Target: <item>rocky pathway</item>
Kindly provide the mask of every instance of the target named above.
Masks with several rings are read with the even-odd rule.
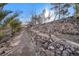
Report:
[[[56,35],[51,35],[51,38],[55,38],[55,40],[58,40],[56,41],[61,40],[67,41],[66,42],[71,44],[72,45],[79,47],[79,44],[71,41],[63,38],[61,39],[55,36]],[[34,32],[41,36],[45,37],[49,37],[49,35],[42,33],[38,32],[40,31],[32,30],[32,32]]]
[[[36,52],[35,52],[38,57],[38,55],[45,56],[78,56],[79,54],[79,44],[76,43],[65,39],[63,38],[61,39],[53,35],[52,34],[50,38],[50,35],[42,33],[40,33],[40,32],[35,30],[31,30],[32,32],[32,37],[34,38],[32,38],[36,44]]]
[[[13,41],[10,42],[10,47],[12,47],[12,48],[3,54],[1,55],[6,56],[37,56],[35,55],[40,56],[40,55],[43,56],[59,56],[57,55],[64,56],[79,55],[79,44],[65,39],[63,38],[61,39],[53,35],[52,34],[50,39],[50,36],[48,34],[40,33],[41,32],[34,30],[29,31],[31,32],[27,31],[27,29],[23,29],[20,35],[15,37],[13,40]]]
[[[28,32],[24,30],[23,30],[21,34],[18,36],[14,38],[16,39],[12,39],[14,40],[10,43],[10,47],[11,46],[14,48],[10,50],[6,53],[2,55],[16,56],[30,56],[35,55],[34,50],[33,43],[32,43],[30,35],[28,35]]]

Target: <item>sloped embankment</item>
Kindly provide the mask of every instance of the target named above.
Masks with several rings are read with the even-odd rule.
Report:
[[[37,25],[31,28],[33,29],[38,31],[38,30],[43,33],[52,34],[53,34],[60,38],[64,38],[70,40],[74,42],[79,43],[79,20],[72,17],[70,17],[65,19],[59,20],[58,20],[44,24],[40,25]]]
[[[33,26],[31,29],[32,31],[32,39],[35,44],[35,47],[36,55],[41,55],[42,56],[44,55],[47,56],[45,55],[49,56],[47,55],[58,56],[58,55],[65,56],[74,56],[72,55],[76,56],[79,55],[79,46],[78,42],[79,34],[79,21],[74,19],[75,18],[70,17],[69,19],[68,17],[66,21],[66,19],[64,20],[59,20],[44,24],[40,25]],[[52,37],[51,35],[56,35]]]
[[[58,55],[63,56],[75,56],[79,55],[79,44],[75,44],[77,43],[73,44],[75,43],[73,42],[60,39],[53,35],[51,36],[50,36],[46,34],[38,32],[40,31],[36,31],[34,30],[33,32],[33,29],[31,33],[33,34],[31,34],[32,38],[32,40],[35,44],[35,53],[38,57],[38,55],[45,56],[60,56]]]
[[[60,20],[58,20],[44,24],[33,27],[33,29],[38,30],[42,32],[50,33],[48,32],[51,31],[51,33],[56,32],[56,31],[64,34],[68,33],[69,34],[79,34],[79,20],[77,19],[75,19],[71,17],[71,18],[64,19]]]

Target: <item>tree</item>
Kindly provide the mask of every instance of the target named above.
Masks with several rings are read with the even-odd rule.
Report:
[[[50,19],[51,15],[49,13],[48,17],[45,17],[46,9],[44,9],[43,8],[42,13],[38,14],[35,13],[37,12],[32,13],[31,22],[29,22],[33,25],[40,24],[46,23],[44,22],[48,19]]]
[[[2,22],[4,19],[4,17],[5,19],[7,15],[13,12],[8,10],[3,10],[3,7],[7,4],[3,3],[0,3],[0,28],[2,26]]]
[[[33,21],[31,21],[33,25],[36,25],[37,17],[37,15],[32,15],[32,19],[31,20]]]
[[[10,26],[12,29],[12,34],[13,34],[17,32],[21,29],[21,21],[20,23],[19,19],[15,19],[10,22]]]
[[[54,10],[55,17],[54,20],[56,19],[57,15],[59,15],[59,20],[60,18],[60,3],[51,3],[52,6],[54,6],[50,9],[53,10]]]
[[[43,20],[44,20],[43,13],[38,15],[35,13],[33,15],[32,13],[31,22],[29,22],[33,25],[40,24],[42,24]]]
[[[9,23],[14,20],[14,18],[15,20],[17,16],[18,18],[19,14],[17,13],[12,13],[14,14],[7,17],[6,18],[4,21],[5,25],[11,24]]]
[[[73,3],[75,12],[74,15],[75,17],[79,17],[79,3],[75,3],[74,5]]]
[[[69,14],[68,9],[71,5],[72,4],[64,3],[51,3],[53,4],[50,4],[54,6],[50,9],[53,10],[54,10],[55,16],[54,21],[57,17],[57,15],[59,15],[59,19],[63,17],[60,16],[66,17],[64,16]]]
[[[5,19],[3,18],[7,18],[5,17],[13,11],[3,10],[3,7],[7,4],[5,3],[0,3],[0,38],[4,37],[4,32],[2,31],[4,27],[3,25],[4,25],[2,21]]]
[[[21,24],[21,23],[18,18],[17,20],[18,15],[19,17],[19,13],[15,13],[17,12],[13,13],[14,14],[6,18],[5,23],[4,21],[5,25],[6,25],[12,29],[12,33],[14,33],[20,30]]]
[[[7,29],[12,28],[11,32],[12,30],[12,33],[19,31],[20,26],[21,28],[21,23],[18,18],[18,21],[17,18],[19,15],[19,13],[17,12],[15,12],[7,10],[3,10],[3,7],[7,4],[3,3],[0,3],[0,30],[1,28],[0,33],[1,35],[2,33],[1,34],[2,31],[1,30],[6,30],[7,27],[10,27]],[[10,17],[9,15],[10,13]],[[11,16],[11,14],[12,14],[12,15]],[[4,29],[4,28],[5,28],[6,29]],[[6,33],[5,32],[5,34],[6,34]]]
[[[70,14],[68,9],[69,9],[70,6],[71,8],[71,4],[67,3],[63,3],[61,6],[60,15],[64,16],[61,18],[63,18],[69,15]]]
[[[4,8],[3,7],[8,3],[0,3],[0,10]]]

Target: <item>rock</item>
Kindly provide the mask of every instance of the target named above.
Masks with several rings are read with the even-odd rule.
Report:
[[[75,51],[75,48],[74,47],[70,47],[71,52],[72,51]]]
[[[79,51],[76,51],[77,54],[79,54]]]
[[[70,48],[71,46],[69,44],[65,44],[65,48]]]
[[[54,55],[58,55],[56,56],[61,55],[61,51],[58,49],[56,50],[55,51],[56,54]]]
[[[53,39],[49,39],[49,40],[52,44],[53,40]]]
[[[39,50],[40,51],[45,51],[44,48],[40,47]]]
[[[44,48],[40,47],[36,47],[36,55],[40,55],[41,50],[42,51],[45,51]]]
[[[50,56],[51,55],[51,51],[50,50],[46,50],[45,52],[47,56]]]
[[[54,52],[50,51],[51,50],[46,50],[45,52],[47,56],[54,56]]]
[[[41,39],[41,40],[38,41],[43,44],[47,41],[45,41]]]
[[[51,56],[55,56],[55,53],[53,52],[51,52]]]
[[[54,47],[56,48],[60,48],[60,44],[56,43],[55,43]]]
[[[73,52],[69,49],[65,49],[70,53],[71,53]]]
[[[74,56],[79,56],[79,51],[76,51],[74,52],[73,53]]]
[[[6,47],[2,47],[4,48],[0,48],[0,55],[5,53],[6,49]]]
[[[46,53],[44,51],[40,51],[40,56],[46,56]]]
[[[59,46],[61,47],[58,49],[62,51],[64,48],[63,46]]]
[[[55,44],[55,42],[53,42],[48,45],[50,46],[54,46]]]
[[[52,46],[49,46],[48,49],[51,50],[56,49]]]
[[[42,46],[44,49],[48,49],[48,44],[47,41],[44,45],[43,43]]]
[[[36,45],[39,47],[41,47],[41,42],[36,42]]]
[[[68,51],[64,50],[62,53],[62,56],[68,56],[69,55]]]

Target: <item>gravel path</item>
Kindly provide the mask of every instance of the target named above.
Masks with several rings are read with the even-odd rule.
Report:
[[[34,52],[34,50],[33,43],[32,43],[30,35],[28,35],[28,32],[24,30],[23,30],[21,34],[15,38],[13,42],[11,42],[11,46],[15,48],[11,50],[12,51],[3,55],[16,56],[31,56],[35,55]]]
[[[50,37],[50,35],[43,33],[40,32],[35,30],[31,30],[33,34],[32,35],[34,36],[32,36],[36,44],[36,50],[37,56],[79,56],[79,44],[66,39],[57,37],[58,36],[52,35]]]
[[[79,47],[79,44],[72,41],[68,40],[64,38],[61,38],[61,39],[55,36],[56,35],[51,35],[51,37],[56,39],[57,40],[63,40],[72,45]],[[50,37],[46,34],[42,33],[38,32],[40,31],[32,30],[33,32],[38,33],[36,34],[46,37]]]
[[[29,32],[25,29],[23,29],[20,35],[14,38],[12,42],[11,41],[10,46],[12,46],[14,48],[10,50],[6,53],[2,55],[6,56],[35,56],[36,54],[35,49],[38,49],[36,48],[38,47],[35,48],[35,45],[31,38],[32,38]],[[55,41],[62,41],[63,40],[67,42],[66,45],[68,42],[68,44],[79,47],[79,44],[76,43],[68,40],[62,39],[59,38],[53,35],[51,35],[52,39],[53,37]],[[49,35],[42,33],[38,32],[40,31],[32,30],[33,33],[34,31],[37,35],[45,37],[47,37],[48,39]],[[40,48],[40,47],[39,46],[39,48]],[[57,50],[57,52],[58,52],[58,51]],[[46,53],[47,53],[47,52],[46,51]],[[50,53],[49,54],[50,56]],[[65,53],[64,52],[64,54],[65,54]]]

